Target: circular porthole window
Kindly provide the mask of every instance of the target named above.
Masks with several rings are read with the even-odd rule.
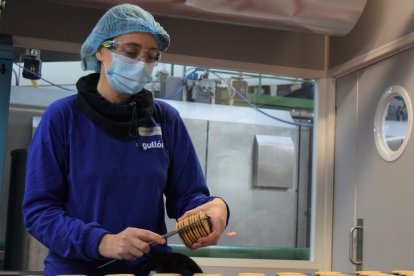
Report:
[[[412,108],[410,99],[408,94],[404,88],[400,86],[392,86],[385,91],[378,104],[375,116],[374,129],[374,134],[376,146],[379,154],[385,161],[393,161],[399,158],[405,149],[412,129]]]

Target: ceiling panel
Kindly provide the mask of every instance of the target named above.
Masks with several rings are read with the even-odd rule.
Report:
[[[143,0],[126,1],[136,4],[148,10],[156,15],[234,24],[291,31],[310,32],[337,36],[341,36],[346,34],[354,27],[360,16],[366,4],[366,0],[253,0]],[[37,0],[37,2],[47,2],[64,5],[79,6],[105,10],[114,5],[126,2],[118,0]]]

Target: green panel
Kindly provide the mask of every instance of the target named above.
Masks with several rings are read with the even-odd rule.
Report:
[[[203,257],[226,258],[238,258],[261,259],[289,260],[309,260],[310,254],[310,248],[290,248],[268,247],[248,247],[226,246],[213,246],[202,248],[195,250],[191,250],[182,245],[174,244],[170,244],[174,252],[183,254],[192,257]]]
[[[314,100],[312,99],[297,98],[293,97],[281,96],[273,96],[257,94],[247,94],[246,99],[259,108],[278,109],[286,109],[291,110],[293,109],[314,111]],[[223,104],[228,105],[230,100],[229,94],[227,89],[217,89],[216,94],[216,104]],[[235,96],[233,105],[238,106],[250,106],[243,99],[238,96]]]
[[[247,97],[248,100],[255,105],[261,108],[280,108],[293,109],[297,109],[314,110],[314,101],[309,99],[296,98],[290,97],[277,96],[261,95],[254,95],[248,94]],[[247,105],[243,100],[239,99],[235,100],[235,105]]]

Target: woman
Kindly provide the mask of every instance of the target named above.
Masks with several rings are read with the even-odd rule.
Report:
[[[81,78],[77,83],[78,94],[56,101],[47,108],[37,129],[29,150],[26,179],[26,189],[23,207],[26,230],[50,249],[45,261],[44,275],[71,274],[100,274],[133,272],[154,253],[171,251],[162,236],[166,231],[164,207],[171,218],[182,219],[201,210],[209,216],[214,230],[208,237],[198,239],[193,248],[216,244],[224,230],[229,216],[227,205],[222,199],[210,196],[195,151],[183,122],[176,110],[164,102],[153,99],[151,93],[142,88],[150,81],[153,68],[170,43],[169,35],[154,19],[151,14],[134,5],[124,4],[109,9],[97,24],[81,47],[82,68],[96,72]],[[97,268],[112,259],[119,260],[101,268]]]

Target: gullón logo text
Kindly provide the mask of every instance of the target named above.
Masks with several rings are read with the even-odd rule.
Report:
[[[144,151],[145,150],[153,148],[163,148],[164,146],[163,147],[163,142],[159,140],[157,141],[153,141],[149,143],[142,143],[142,147]]]

